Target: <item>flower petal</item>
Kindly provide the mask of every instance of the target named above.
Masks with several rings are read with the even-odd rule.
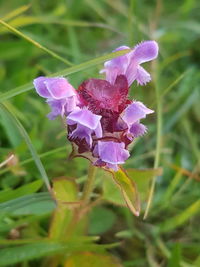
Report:
[[[59,77],[57,78],[49,78],[44,81],[45,86],[46,84],[47,90],[48,90],[50,94],[53,99],[57,99],[57,100],[70,97],[76,95],[76,91],[75,90],[69,82],[64,78]]]
[[[69,137],[72,141],[76,139],[81,140],[85,139],[85,140],[89,146],[90,148],[92,145],[92,140],[91,133],[92,135],[92,130],[82,125],[78,124],[77,125],[76,129],[69,134]]]
[[[68,120],[73,121],[75,123],[80,124],[87,127],[92,130],[95,130],[99,125],[100,119],[101,121],[102,116],[96,115],[92,113],[92,112],[87,109],[83,109],[77,108],[75,110],[71,112],[68,116]]]
[[[138,66],[135,78],[137,80],[138,84],[143,85],[144,85],[150,81],[151,80],[151,76],[150,75],[143,67],[139,66]]]
[[[34,79],[33,83],[37,93],[42,97],[47,98],[51,97],[51,95],[47,89],[45,84],[44,83],[48,78],[42,76],[40,77],[39,77],[35,79]]]
[[[50,120],[54,120],[57,116],[63,116],[65,112],[65,108],[66,100],[59,100],[47,99],[47,102],[51,108],[51,114],[50,112],[47,116]]]
[[[141,119],[145,118],[147,114],[150,114],[154,112],[153,110],[147,108],[142,102],[138,101],[135,101],[127,107],[124,111],[122,117],[122,119],[126,122],[129,127],[134,123]]]
[[[158,56],[158,50],[159,50],[157,42],[153,41],[144,41],[134,47],[134,52],[131,60],[133,60],[139,64],[150,61],[154,59]]]
[[[127,54],[115,58],[104,63],[104,69],[101,70],[100,73],[104,73],[105,71],[106,76],[106,80],[112,84],[114,84],[116,79],[118,75],[125,74],[126,70],[128,66],[129,62],[130,53],[127,53]],[[119,50],[131,49],[127,46],[121,46],[117,48],[112,52],[121,51]]]
[[[111,164],[123,164],[128,157],[130,156],[129,152],[125,149],[123,148],[125,147],[124,143],[119,143],[111,141],[103,142],[105,141],[98,141],[98,152],[100,159],[104,162]]]
[[[136,138],[145,134],[147,130],[146,126],[138,122],[137,122],[133,124],[132,125],[130,128],[130,133],[134,136],[132,137]]]

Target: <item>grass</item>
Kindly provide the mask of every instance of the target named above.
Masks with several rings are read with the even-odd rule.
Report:
[[[78,251],[89,251],[95,254],[97,260],[105,266],[110,264],[104,253],[109,247],[109,253],[118,258],[123,267],[164,266],[179,266],[184,267],[199,266],[200,243],[199,224],[200,215],[199,192],[200,171],[198,128],[200,119],[199,110],[199,84],[200,80],[199,67],[200,52],[199,45],[199,1],[144,1],[77,0],[73,1],[30,1],[29,6],[25,0],[1,1],[0,16],[0,79],[1,83],[0,92],[0,179],[0,256],[0,266],[37,266],[48,265],[49,261],[56,262],[55,255],[66,250],[74,262],[84,254],[77,256]],[[94,236],[87,237],[81,235],[67,243],[60,244],[56,241],[47,242],[49,223],[55,206],[44,184],[49,188],[54,178],[64,176],[76,179],[81,189],[87,173],[88,163],[85,159],[66,160],[71,150],[70,145],[66,140],[65,128],[60,120],[48,121],[46,115],[49,111],[43,100],[36,95],[33,89],[32,80],[39,75],[55,76],[66,75],[75,88],[87,77],[98,77],[103,62],[117,55],[110,52],[116,47],[123,44],[133,46],[138,42],[153,38],[159,43],[160,53],[155,65],[149,63],[145,66],[153,76],[153,81],[144,87],[132,86],[131,95],[134,99],[141,100],[149,107],[155,110],[155,114],[148,118],[145,122],[149,130],[147,135],[137,141],[131,149],[131,156],[125,165],[126,169],[134,168],[145,169],[162,167],[162,174],[155,171],[149,171],[149,176],[138,172],[135,178],[141,191],[142,215],[138,218],[134,217],[121,201],[117,192],[117,188],[112,191],[113,199],[108,191],[104,192],[101,188],[112,189],[105,179],[104,174],[98,173],[96,179],[96,189],[93,194],[98,200],[89,217],[88,232],[101,238],[94,243]]]

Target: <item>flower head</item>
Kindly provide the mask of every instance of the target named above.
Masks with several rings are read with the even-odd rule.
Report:
[[[143,85],[150,81],[151,77],[140,65],[157,57],[158,51],[158,44],[154,41],[145,41],[135,46],[129,53],[106,62],[102,71],[106,76],[106,80],[92,78],[85,81],[79,86],[77,92],[66,79],[61,77],[55,78],[51,78],[39,77],[34,80],[34,85],[38,94],[42,97],[47,99],[47,103],[51,106],[52,112],[48,115],[51,120],[59,115],[67,117],[68,133],[68,139],[73,144],[74,152],[78,156],[83,156],[89,159],[94,165],[118,171],[118,164],[124,164],[130,155],[128,149],[128,145],[136,138],[144,134],[148,130],[139,120],[146,118],[147,115],[153,113],[153,110],[149,109],[141,102],[129,99],[128,95],[131,84],[136,80],[138,84]],[[114,51],[120,50],[129,49],[127,46],[121,46]]]

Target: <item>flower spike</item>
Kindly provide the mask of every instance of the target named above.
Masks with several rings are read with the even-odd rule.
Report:
[[[106,80],[91,78],[81,83],[77,90],[63,77],[50,78],[44,77],[38,77],[33,82],[37,93],[44,98],[51,108],[51,112],[48,116],[50,120],[58,116],[65,116],[68,130],[68,140],[72,143],[73,149],[73,156],[82,156],[90,160],[93,165],[117,171],[120,164],[124,164],[129,157],[128,145],[133,142],[136,138],[146,133],[147,129],[140,121],[150,114],[154,111],[146,107],[142,102],[128,99],[128,95],[131,84],[135,81],[142,86],[151,80],[151,76],[140,64],[150,61],[156,58],[158,54],[158,44],[154,41],[145,41],[135,46],[129,53],[106,62],[101,73],[105,73]],[[114,51],[129,49],[127,46],[121,46]]]

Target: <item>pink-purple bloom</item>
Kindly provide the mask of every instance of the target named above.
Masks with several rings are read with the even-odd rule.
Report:
[[[158,54],[158,44],[154,41],[146,41],[137,45],[128,53],[124,55],[105,62],[104,68],[100,73],[105,73],[106,79],[97,79],[91,78],[81,83],[77,91],[64,77],[51,78],[39,77],[34,80],[34,85],[38,94],[45,99],[51,108],[51,112],[48,116],[51,120],[58,116],[66,116],[66,121],[68,128],[68,139],[73,144],[73,156],[82,156],[88,158],[94,165],[117,171],[120,164],[124,164],[130,155],[128,150],[128,146],[135,138],[143,135],[148,129],[139,121],[154,112],[141,102],[129,99],[128,95],[131,84],[136,80],[138,84],[143,85],[151,80],[150,74],[140,66],[142,63],[147,62],[156,58]],[[130,49],[126,46],[121,46],[114,51]]]

